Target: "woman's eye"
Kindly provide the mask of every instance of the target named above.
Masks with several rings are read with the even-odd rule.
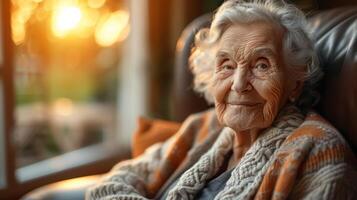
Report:
[[[234,66],[228,65],[223,65],[222,68],[226,70],[234,70]]]
[[[268,69],[270,67],[268,65],[263,63],[260,63],[255,66],[258,70],[264,71]]]
[[[253,74],[258,77],[263,77],[267,75],[267,74],[271,72],[271,65],[270,65],[268,60],[264,58],[261,58],[257,60],[252,70]]]
[[[269,61],[265,58],[259,58],[256,62],[255,67],[257,70],[262,71],[266,71],[269,67]]]

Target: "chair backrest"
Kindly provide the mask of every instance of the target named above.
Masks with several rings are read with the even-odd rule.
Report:
[[[315,43],[316,49],[320,60],[320,64],[325,74],[319,89],[321,96],[320,104],[315,108],[334,125],[346,138],[356,153],[357,151],[357,7],[343,7],[335,9],[329,10],[316,13],[309,17],[309,28],[312,32],[312,38]],[[199,29],[210,26],[211,15],[204,15],[194,21],[185,29],[178,42],[176,52],[176,59],[174,76],[172,114],[174,120],[181,121],[186,118],[189,114],[203,110],[209,107],[205,101],[204,98],[193,92],[192,75],[188,68],[188,59],[193,43],[195,34]]]
[[[201,111],[208,108],[209,106],[203,97],[193,91],[193,76],[189,68],[188,59],[190,55],[194,40],[195,34],[202,28],[210,26],[212,15],[210,14],[206,14],[196,19],[187,26],[182,33],[177,43],[175,57],[174,78],[173,82],[172,97],[171,111],[172,119],[176,121],[183,121],[190,114]]]

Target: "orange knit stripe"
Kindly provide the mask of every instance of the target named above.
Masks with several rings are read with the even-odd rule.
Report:
[[[303,160],[297,158],[293,156],[293,152],[284,152],[276,156],[278,157],[275,161],[269,168],[263,178],[263,180],[257,193],[255,199],[263,200],[264,199],[271,199],[275,197],[271,195],[276,193],[288,195],[292,188],[296,177],[298,172],[298,168],[300,164]],[[306,154],[306,152],[301,152],[302,154]],[[299,158],[305,158],[303,156]]]
[[[168,149],[169,154],[168,154],[164,157],[166,157],[165,162],[161,163],[157,170],[154,173],[154,175],[151,183],[149,184],[147,189],[150,197],[153,197],[160,188],[179,165],[186,156],[188,151],[191,145],[187,143],[184,137],[180,137],[176,139],[176,140]]]
[[[146,195],[150,198],[152,198],[154,197],[156,193],[164,183],[164,182],[168,179],[164,177],[166,176],[161,176],[163,175],[159,172],[161,171],[156,171],[156,172],[153,178],[154,181],[152,183],[148,184],[147,189],[148,194]]]
[[[321,129],[316,127],[317,126],[311,125],[305,125],[301,127],[300,127],[294,131],[294,133],[288,136],[285,142],[291,142],[302,136],[309,136],[317,139],[320,138],[324,137],[326,133]]]
[[[208,115],[204,115],[203,119],[204,121],[204,122],[197,136],[196,140],[199,144],[200,143],[205,140],[208,134],[208,130],[210,121],[208,120],[206,119],[208,119]]]
[[[190,148],[192,144],[192,140],[191,140],[186,137],[179,137],[178,140],[169,147],[168,152],[170,152],[171,153],[167,155],[167,159],[166,159],[171,166],[175,168],[177,167],[186,156],[187,152]]]
[[[344,160],[344,156],[346,151],[346,147],[342,144],[333,147],[327,148],[319,152],[315,155],[309,156],[309,158],[308,158],[303,166],[302,170],[306,172],[310,172],[319,168],[321,168],[321,165],[326,165],[332,162],[334,162]]]
[[[284,195],[288,196],[294,185],[300,164],[303,162],[303,158],[305,158],[305,156],[300,156],[297,160],[295,156],[290,156],[294,154],[289,154],[281,167],[280,172],[277,178],[273,193],[277,193],[280,195],[278,196]],[[301,152],[302,154],[306,154],[308,152]]]
[[[276,160],[267,171],[267,172],[263,178],[262,182],[258,191],[254,199],[264,200],[265,199],[274,199],[274,193],[278,193],[278,196],[284,195],[288,196],[294,185],[297,175],[299,171],[299,167],[304,160],[305,156],[303,155],[308,153],[308,149],[304,149],[298,150],[296,149],[292,151],[299,151],[300,156],[296,157],[293,152],[283,152],[277,155],[278,158]]]
[[[328,125],[332,127],[333,127],[332,125],[321,116],[315,113],[312,113],[308,114],[305,121],[317,121],[322,123],[326,125]]]
[[[179,166],[186,157],[187,153],[190,149],[194,141],[194,134],[195,130],[191,130],[194,132],[189,131],[184,134],[176,134],[171,144],[166,151],[167,152],[163,159],[164,162],[161,163],[155,171],[152,180],[148,185],[147,189],[148,193],[148,197],[150,198],[154,197],[157,192],[161,187],[168,179],[171,175]],[[198,130],[202,128],[202,120],[205,120],[207,118],[207,114],[199,120],[201,120],[198,124],[198,127],[193,128]]]
[[[281,167],[281,163],[279,161],[275,161],[272,165],[267,171],[258,190],[254,199],[257,200],[265,200],[271,199],[271,197],[273,190],[274,186],[276,183],[277,179],[277,175],[279,172]]]

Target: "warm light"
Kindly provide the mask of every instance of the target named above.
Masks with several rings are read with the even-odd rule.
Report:
[[[91,176],[87,176],[79,178],[71,179],[55,183],[50,185],[50,187],[56,188],[60,188],[66,190],[72,190],[75,188],[82,188],[90,186],[90,184],[97,180],[98,180],[98,175],[93,175]],[[58,166],[58,163],[56,163],[56,166]]]
[[[52,30],[54,34],[55,35],[59,37],[63,37],[78,25],[81,19],[82,15],[80,8],[79,8],[75,6],[60,6],[54,13],[52,20]]]
[[[15,45],[19,45],[23,43],[25,39],[26,34],[25,25],[25,24],[13,19],[12,19],[11,23],[12,35],[12,39]]]
[[[95,35],[95,39],[98,44],[102,46],[109,46],[119,41],[124,40],[127,36],[129,32],[129,16],[128,12],[124,11],[118,11],[113,13],[112,13],[108,16],[103,17],[99,22],[99,23],[96,28]]]
[[[16,9],[13,10],[11,16],[11,25],[12,39],[15,44],[15,45],[19,45],[23,43],[26,37],[26,24],[32,15],[38,4],[31,1],[19,0],[12,0],[13,5]]]
[[[61,98],[57,100],[56,100],[53,105],[54,112],[56,115],[63,116],[67,116],[72,114],[73,112],[73,102],[69,99],[65,98]]]
[[[92,8],[96,8],[95,9],[99,8],[103,6],[105,2],[105,0],[88,0],[88,6]]]
[[[119,42],[125,40],[128,36],[130,32],[130,25],[127,25],[120,35],[119,36],[118,40],[116,41]]]

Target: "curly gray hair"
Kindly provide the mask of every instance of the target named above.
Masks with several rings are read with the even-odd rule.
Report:
[[[301,69],[306,72],[301,76],[304,82],[304,86],[301,94],[296,104],[302,108],[308,108],[317,103],[319,99],[319,95],[316,91],[317,84],[323,74],[319,66],[317,56],[315,52],[314,47],[308,35],[306,18],[302,11],[293,5],[283,1],[265,0],[267,1],[259,0],[246,1],[242,0],[228,0],[221,5],[215,14],[212,22],[210,28],[201,29],[196,35],[195,40],[195,46],[192,51],[190,58],[190,66],[194,76],[194,89],[198,92],[203,93],[209,103],[214,103],[210,84],[214,72],[215,54],[215,50],[214,46],[225,31],[232,25],[236,23],[251,23],[257,21],[266,21],[270,23],[274,23],[280,26],[284,29],[283,48],[284,60],[287,65],[296,69]]]

